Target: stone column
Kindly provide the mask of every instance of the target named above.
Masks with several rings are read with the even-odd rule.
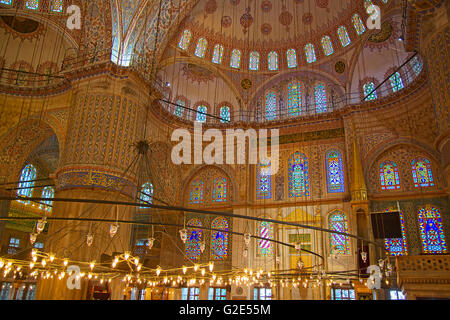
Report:
[[[108,75],[104,75],[88,82],[78,84],[79,90],[74,93],[70,111],[66,141],[60,161],[60,166],[56,173],[56,198],[67,198],[126,201],[130,202],[135,201],[137,188],[136,165],[129,169],[138,152],[131,145],[143,139],[143,127],[145,119],[145,110],[142,101],[149,101],[143,99],[139,102],[139,95],[130,87],[131,81],[116,79]],[[54,221],[50,224],[45,249],[59,257],[64,257],[74,261],[79,261],[100,263],[102,254],[110,255],[114,252],[130,251],[131,225],[120,225],[117,233],[112,239],[109,234],[110,223],[68,221]],[[135,207],[107,205],[96,203],[56,202],[53,208],[52,216],[61,217],[116,219],[116,209],[120,220],[131,220]],[[37,287],[36,299],[86,299],[87,279],[82,277],[81,290],[68,290],[66,283],[67,277],[63,280],[54,279],[40,280]],[[113,280],[111,286],[113,299],[123,297],[123,286],[121,281]],[[94,236],[92,245],[88,246],[87,241],[88,233]]]

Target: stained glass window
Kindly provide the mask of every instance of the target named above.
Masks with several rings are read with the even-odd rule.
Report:
[[[350,252],[349,237],[347,236],[335,233],[330,233],[330,254],[349,254]],[[345,214],[337,210],[329,215],[329,229],[332,230],[345,233],[348,233],[348,223]]]
[[[37,172],[34,166],[30,164],[27,164],[23,169],[19,181],[17,193],[18,196],[31,197],[33,191],[33,187],[35,183]],[[27,204],[30,202],[28,201],[23,201],[23,203]]]
[[[223,123],[229,123],[231,119],[230,111],[230,107],[226,106],[222,106],[220,109],[220,118],[221,118],[220,122]]]
[[[187,234],[188,236],[185,249],[187,258],[195,261],[199,260],[201,254],[200,245],[202,241],[203,232],[201,228],[195,228],[198,227],[202,227],[202,222],[198,219],[191,219],[187,225]]]
[[[278,70],[278,56],[277,52],[273,51],[268,54],[268,68],[271,72],[272,71]]]
[[[229,225],[228,220],[223,217],[219,217],[214,219],[211,226],[212,229],[219,229],[213,231],[211,237],[211,256],[213,260],[223,260],[227,258],[228,254],[228,233],[222,231],[228,231]]]
[[[384,190],[391,190],[400,189],[400,184],[398,171],[396,163],[391,161],[387,161],[380,164],[380,173],[381,189]]]
[[[326,95],[325,84],[323,83],[318,83],[315,87],[315,103],[316,113],[320,113],[328,111],[327,110],[327,99]]]
[[[200,106],[198,106],[197,111],[196,121],[204,123],[205,121],[206,123],[206,119],[207,107],[202,105]]]
[[[428,159],[424,158],[417,158],[419,159],[414,159],[411,164],[412,168],[412,173],[415,187],[429,187],[434,186],[433,176],[432,174],[431,165]]]
[[[307,158],[304,154],[297,151],[291,155],[288,161],[288,167],[289,175],[288,177],[289,195],[290,198],[294,197],[309,196],[309,178],[308,163]]]
[[[270,121],[271,120],[275,120],[276,116],[276,109],[277,111],[276,102],[277,102],[276,95],[274,91],[271,91],[266,94],[266,95],[266,120]]]
[[[185,107],[186,105],[185,101],[180,99],[176,101],[177,106],[175,108],[174,113],[176,116],[181,117],[182,117],[184,110],[181,106]]]
[[[226,202],[227,200],[227,183],[226,178],[215,178],[213,182],[213,194],[212,198],[213,202]]]
[[[355,30],[359,36],[365,32],[365,27],[361,20],[360,16],[358,14],[354,14],[352,17],[352,20]]]
[[[375,86],[373,82],[369,82],[363,85],[363,89],[364,93],[365,101],[368,101],[377,99],[377,94],[375,88]]]
[[[63,12],[63,0],[52,0],[52,4],[51,9],[53,12],[59,12],[59,13]]]
[[[250,53],[249,64],[249,69],[255,71],[259,69],[259,57],[260,57],[258,52],[252,52]]]
[[[416,76],[419,75],[422,70],[423,66],[422,62],[420,60],[416,55],[415,57],[411,59],[410,64],[411,68],[412,68],[416,75]]]
[[[207,40],[203,38],[200,38],[197,45],[195,52],[195,55],[198,57],[203,58],[207,47]]]
[[[27,0],[25,4],[25,6],[27,9],[36,10],[39,8],[39,0]]]
[[[418,216],[420,228],[422,244],[424,253],[432,254],[441,253],[447,253],[447,247],[440,214],[440,211],[436,208],[430,205],[428,205],[419,209]]]
[[[404,88],[404,86],[400,75],[397,71],[396,73],[392,75],[389,79],[391,84],[392,89],[394,93]]]
[[[321,41],[324,52],[326,56],[332,55],[334,51],[331,40],[329,36],[324,36]]]
[[[204,189],[204,185],[202,180],[197,179],[192,182],[190,186],[190,203],[193,204],[202,204],[203,202]]]
[[[189,30],[184,30],[184,31],[181,37],[180,41],[178,45],[182,50],[186,50],[187,49],[191,39],[192,34],[191,33]]]
[[[232,52],[231,58],[230,61],[230,67],[233,68],[239,69],[240,68],[241,52],[240,50],[236,49],[235,48]]]
[[[337,150],[331,150],[327,152],[326,157],[327,178],[327,182],[328,192],[330,193],[345,192],[344,182],[344,178],[343,165],[341,153]]]
[[[259,238],[260,237],[264,239],[257,239],[258,244],[257,249],[257,255],[260,256],[267,257],[272,255],[273,251],[273,247],[272,242],[267,240],[268,239],[273,239],[273,224],[269,222],[263,221],[259,223],[258,234]]]
[[[139,199],[141,201],[138,203],[143,204],[150,204],[152,203],[153,193],[153,187],[152,183],[146,182],[148,183],[143,184],[141,188]],[[146,207],[139,207],[142,208],[148,208]]]
[[[313,44],[308,44],[305,46],[305,50],[307,61],[307,63],[312,63],[316,61],[315,49],[314,48]]]
[[[399,213],[401,225],[401,231],[402,237],[400,238],[386,238],[385,241],[385,248],[389,251],[390,255],[395,256],[399,256],[406,255],[407,253],[406,233],[405,228],[405,224],[403,214],[401,211]],[[393,211],[388,209],[387,212],[391,211]]]
[[[216,64],[221,64],[223,55],[223,51],[224,49],[222,45],[218,44],[214,47],[214,50],[213,55],[212,62]]]
[[[288,68],[293,68],[297,67],[297,60],[296,51],[293,49],[288,49],[287,52],[287,62]]]
[[[342,26],[338,28],[338,36],[343,47],[344,47],[348,46],[351,42],[349,36],[345,27],[343,26]]]
[[[271,197],[271,164],[270,160],[266,159],[268,160],[262,161],[260,162],[257,167],[257,186],[256,195],[257,199],[270,199]]]
[[[52,187],[48,186],[44,188],[42,192],[41,198],[50,199],[54,197],[54,190]],[[42,200],[40,205],[40,209],[43,209],[49,212],[51,212],[52,208],[53,200]]]
[[[289,116],[298,116],[301,114],[302,108],[302,87],[300,82],[298,81],[293,81],[289,83],[288,88],[288,110]]]
[[[0,3],[8,5],[11,5],[12,4],[12,0],[0,0]]]

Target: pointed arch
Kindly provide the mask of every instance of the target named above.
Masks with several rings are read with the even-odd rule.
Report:
[[[230,67],[232,68],[239,69],[240,67],[241,55],[241,51],[237,49],[234,49],[232,52],[231,58],[230,61]]]
[[[317,60],[316,57],[314,46],[314,45],[310,43],[305,46],[305,51],[307,63],[312,63],[316,61]]]
[[[227,202],[227,179],[223,177],[218,177],[213,180],[213,188],[212,201],[215,202]]]
[[[291,49],[293,48],[289,49],[288,49],[286,53],[287,57],[287,64],[288,68],[296,68],[297,66],[297,58],[295,49]]]
[[[395,162],[391,161],[387,161],[380,164],[380,175],[381,189],[384,190],[393,190],[400,189],[400,183],[397,165]]]
[[[259,64],[260,56],[258,52],[254,51],[250,53],[249,62],[249,69],[255,71],[259,70]]]
[[[229,227],[229,223],[227,219],[223,217],[217,217],[212,221],[211,226],[212,229],[219,229],[213,231],[211,235],[211,246],[210,244],[211,252],[211,260],[225,260],[228,256],[228,233],[222,231],[228,231]]]
[[[278,70],[278,56],[277,52],[273,51],[268,54],[268,68],[270,71],[274,71]]]
[[[330,253],[333,254],[343,255],[350,254],[350,249],[349,238],[348,236],[334,233],[329,233],[330,241]],[[329,214],[328,221],[328,229],[336,231],[346,233],[348,233],[348,223],[346,215],[342,211],[336,210]]]
[[[295,81],[291,81],[288,85],[288,110],[289,116],[300,116],[302,112],[302,84],[297,80],[293,80]]]
[[[55,192],[53,187],[48,186],[44,188],[41,195],[41,198],[50,199],[54,198],[54,194]],[[40,205],[40,209],[50,212],[52,211],[52,208],[53,200],[42,200]]]
[[[326,166],[327,188],[329,193],[338,193],[345,192],[344,177],[342,156],[340,150],[332,149],[327,152],[325,158],[326,162]]]
[[[31,197],[33,192],[33,188],[35,184],[35,180],[37,175],[37,171],[35,167],[31,164],[28,164],[22,169],[17,191],[17,196],[19,197],[23,196],[24,197]],[[27,204],[30,202],[28,201],[22,201],[22,202]]]
[[[340,26],[338,29],[337,33],[342,46],[344,47],[348,46],[351,42],[351,41],[348,34],[347,30],[346,30],[345,26]]]
[[[195,52],[195,56],[200,57],[198,58],[203,58],[205,54],[206,49],[208,44],[207,40],[204,38],[200,38],[197,45]]]
[[[260,257],[268,257],[272,256],[273,252],[273,245],[271,241],[268,241],[268,239],[273,239],[274,235],[274,231],[273,224],[269,222],[265,221],[261,221],[259,222],[258,223],[257,230],[257,234],[261,239],[257,239],[257,256]]]
[[[203,235],[203,231],[201,228],[197,228],[203,226],[201,221],[196,218],[190,220],[187,224],[187,233],[188,237],[186,241],[186,245],[185,250],[187,258],[194,261],[198,261],[201,255],[200,244],[202,241]]]
[[[197,179],[193,181],[192,181],[190,185],[190,203],[193,204],[202,204],[204,201],[204,184],[202,180],[201,179]]]
[[[218,44],[216,44],[214,48],[212,60],[212,62],[216,64],[220,64],[222,63],[223,53],[224,49],[222,45]]]
[[[332,55],[334,51],[330,36],[325,35],[327,36],[322,37],[321,41],[324,53],[327,56]]]
[[[418,217],[420,228],[422,244],[423,252],[429,254],[438,254],[447,253],[447,246],[441,219],[440,212],[437,208],[431,205],[427,205],[420,208],[418,212]]]
[[[271,191],[272,187],[271,178],[271,162],[268,158],[259,162],[257,169],[256,177],[257,175],[256,188],[256,199],[271,199]]]
[[[265,106],[265,116],[267,121],[275,120],[276,119],[277,109],[277,97],[275,91],[272,90],[266,93]]]
[[[421,157],[415,159],[411,162],[413,179],[415,188],[422,187],[430,187],[434,186],[434,182],[431,167],[430,161],[428,159]]]
[[[288,162],[288,181],[289,197],[291,198],[296,197],[309,196],[309,175],[308,160],[305,154],[298,151],[290,155]]]

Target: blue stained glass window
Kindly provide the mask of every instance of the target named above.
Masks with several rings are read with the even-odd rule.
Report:
[[[17,195],[20,197],[20,196],[27,197],[31,197],[32,195],[33,189],[35,182],[34,180],[36,179],[37,172],[34,166],[30,164],[27,164],[23,169],[21,173],[21,176],[19,180],[20,181],[18,185]],[[28,205],[29,201],[28,201],[20,201]]]
[[[377,99],[377,95],[376,90],[374,92],[375,86],[373,82],[369,82],[363,85],[363,89],[364,93],[365,101],[368,101]]]
[[[211,225],[211,229],[217,229],[212,232],[211,237],[211,256],[212,260],[223,260],[227,258],[228,254],[228,233],[222,231],[228,231],[229,225],[228,220],[223,217],[219,217],[214,219]]]
[[[344,47],[348,46],[351,42],[349,36],[345,27],[343,26],[342,26],[338,28],[338,36],[343,47]]]
[[[257,167],[257,186],[256,195],[257,199],[270,199],[271,197],[271,165],[270,160],[266,160],[260,162]]]
[[[139,199],[141,204],[150,204],[152,203],[153,193],[153,187],[152,183],[148,182],[144,184],[143,184],[141,188]],[[148,208],[146,207],[139,207],[142,208]]]
[[[392,75],[389,79],[391,84],[392,89],[394,93],[404,88],[404,86],[400,75],[397,71],[396,73]]]
[[[189,30],[184,30],[184,31],[180,39],[180,41],[178,45],[182,50],[186,50],[188,47],[189,43],[191,39],[192,34],[191,33]]]
[[[202,58],[204,57],[207,46],[207,40],[203,38],[199,39],[195,52],[195,55],[200,58]]]
[[[289,177],[288,175],[289,196],[290,198],[295,197],[309,196],[309,178],[308,163],[307,158],[304,154],[297,151],[289,157],[288,163]]]
[[[12,0],[0,0],[0,3],[8,5],[11,5],[12,4]]]
[[[410,60],[410,65],[417,77],[417,75],[419,75],[422,70],[423,66],[422,61],[421,63],[420,59],[416,56]]]
[[[271,91],[266,94],[266,101],[265,105],[266,109],[266,120],[270,121],[271,120],[275,120],[276,118],[277,107],[276,105],[277,101],[275,92],[273,91]]]
[[[330,233],[330,254],[349,254],[350,252],[349,238],[348,236],[335,233]],[[345,233],[348,233],[348,223],[345,214],[337,210],[330,214],[329,219],[329,229],[332,230]]]
[[[25,4],[25,6],[27,9],[36,10],[39,8],[39,0],[27,0]]]
[[[328,193],[336,193],[345,191],[344,182],[344,178],[343,165],[341,153],[337,150],[330,150],[326,155],[327,180]]]
[[[42,192],[41,198],[50,199],[52,199],[54,196],[54,190],[52,187],[48,186],[44,188]],[[51,213],[52,209],[53,200],[42,200],[39,208],[47,211]]]
[[[423,252],[429,254],[438,254],[447,253],[447,247],[440,214],[440,211],[436,208],[430,205],[426,205],[419,210],[418,217],[420,228],[422,244],[423,248]]]
[[[307,44],[305,47],[305,52],[307,60],[307,63],[312,63],[316,61],[316,57],[315,50],[313,44]]]
[[[396,163],[391,161],[387,161],[380,164],[380,174],[381,186],[382,190],[391,190],[400,189],[400,184],[398,171]]]
[[[54,12],[62,13],[63,11],[63,0],[52,0],[52,3],[51,10]]]
[[[424,158],[418,158],[413,160],[411,164],[412,168],[412,173],[415,187],[429,187],[434,186],[433,176],[432,174],[431,165],[428,159]]]
[[[241,52],[240,50],[236,49],[235,48],[232,52],[231,58],[230,61],[230,67],[233,68],[238,69],[240,68]]]
[[[401,231],[402,237],[400,238],[386,238],[385,241],[385,247],[392,256],[399,256],[406,255],[407,253],[406,233],[405,228],[405,224],[403,216],[403,213],[400,211],[399,213],[401,225]],[[393,211],[388,209],[387,212],[391,211]]]
[[[198,106],[197,110],[196,121],[203,123],[206,122],[206,118],[207,108],[208,107],[200,105],[202,106]]]
[[[287,62],[288,68],[293,68],[297,67],[297,60],[296,51],[293,49],[288,49],[287,52]]]
[[[278,70],[278,56],[277,52],[273,51],[268,54],[268,68],[270,71],[274,71]]]
[[[221,118],[220,122],[223,123],[229,123],[231,119],[230,108],[231,107],[226,106],[222,106],[220,109],[220,118]]]
[[[190,188],[190,203],[193,204],[202,204],[203,202],[204,189],[204,185],[202,180],[197,179],[192,182]]]
[[[226,178],[215,178],[213,182],[213,202],[226,202],[227,200],[227,183]]]
[[[302,87],[300,82],[298,81],[293,81],[289,83],[288,88],[288,110],[289,116],[300,116],[300,115],[302,111]]]
[[[269,222],[265,221],[263,221],[259,223],[258,232],[258,236],[262,238],[263,239],[258,239],[257,254],[258,256],[267,257],[272,255],[273,251],[273,247],[272,242],[267,239],[273,239],[273,224]]]
[[[216,64],[221,64],[223,55],[223,51],[224,49],[222,45],[218,44],[214,47],[214,50],[213,55],[212,62]]]
[[[184,108],[180,107],[182,106],[185,107],[186,105],[184,100],[179,99],[176,103],[178,105],[175,108],[174,113],[176,116],[181,117],[183,116]]]
[[[201,254],[200,245],[202,241],[203,233],[202,229],[197,227],[202,227],[202,222],[198,219],[191,219],[187,225],[187,231],[188,237],[186,243],[186,254],[187,258],[195,261],[199,260]]]
[[[252,52],[250,53],[249,64],[249,69],[254,71],[259,70],[259,57],[260,57],[258,52]]]
[[[324,36],[321,41],[324,52],[326,56],[332,55],[334,51],[331,40],[329,36]]]
[[[328,111],[327,110],[327,101],[325,85],[324,83],[318,83],[315,87],[315,103],[316,113],[320,113]]]
[[[361,20],[360,16],[358,14],[354,14],[352,17],[352,20],[355,30],[359,36],[365,32],[365,27]]]

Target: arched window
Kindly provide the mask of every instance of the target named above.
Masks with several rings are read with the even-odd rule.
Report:
[[[63,0],[52,0],[51,10],[54,12],[62,13],[63,11]]]
[[[315,49],[314,48],[313,44],[307,44],[305,47],[305,52],[307,60],[307,63],[312,63],[316,61]]]
[[[200,58],[203,58],[206,50],[207,46],[208,43],[206,39],[202,38],[200,38],[197,45],[195,52],[195,55]]]
[[[420,59],[416,56],[410,60],[410,65],[417,77],[419,75],[422,70],[423,66],[422,61],[421,63]]]
[[[249,64],[249,69],[255,71],[259,69],[259,53],[254,51],[250,53]]]
[[[380,173],[381,189],[384,190],[391,190],[400,189],[400,184],[398,171],[396,163],[391,161],[387,161],[380,164]]]
[[[193,204],[202,204],[204,200],[204,184],[202,180],[198,179],[192,182],[190,186],[190,203]]]
[[[17,193],[18,196],[31,197],[32,195],[33,189],[35,182],[34,180],[36,179],[37,172],[35,168],[32,164],[28,164],[23,168],[19,181]],[[23,203],[27,204],[30,202],[28,201],[23,201]]]
[[[265,105],[266,113],[266,120],[270,121],[271,120],[275,120],[276,118],[276,113],[277,109],[276,104],[277,101],[275,92],[273,91],[271,91],[266,94],[266,101]]]
[[[257,167],[257,172],[256,195],[257,199],[270,199],[271,197],[271,164],[270,160],[267,159],[260,162]]]
[[[300,82],[298,81],[293,81],[289,83],[288,88],[288,110],[289,116],[300,116],[300,115],[302,111],[302,87]]]
[[[391,85],[392,89],[394,93],[404,88],[404,86],[400,75],[398,71],[389,78]]]
[[[328,111],[327,110],[327,101],[325,85],[324,83],[317,83],[315,87],[315,105],[316,113],[320,113]]]
[[[174,111],[174,114],[179,117],[182,117],[184,110],[184,108],[182,108],[186,106],[185,100],[179,99],[176,103],[177,105]]]
[[[324,52],[325,55],[328,56],[332,54],[333,54],[334,51],[331,40],[329,36],[324,36],[321,41]]]
[[[185,29],[181,37],[178,45],[182,50],[186,50],[188,48],[191,38],[192,35],[190,31]]]
[[[368,101],[377,99],[377,94],[375,88],[375,86],[373,82],[369,82],[363,85],[363,92],[365,99],[365,101]]]
[[[341,255],[350,253],[349,237],[347,236],[335,233],[330,233],[330,254],[339,254]],[[344,213],[337,210],[330,214],[329,219],[329,229],[335,231],[346,233],[348,233],[348,224],[347,219]]]
[[[361,20],[360,16],[358,14],[354,14],[352,17],[353,27],[354,25],[355,30],[359,36],[365,32],[365,27]]]
[[[39,8],[39,0],[27,0],[25,4],[25,6],[27,9],[36,10]]]
[[[228,233],[222,231],[228,231],[229,225],[228,220],[223,217],[219,217],[214,219],[211,226],[212,229],[219,229],[213,231],[211,237],[211,256],[212,260],[223,260],[227,258],[228,254]]]
[[[288,178],[289,196],[290,198],[295,197],[309,196],[309,178],[308,163],[307,158],[304,154],[297,151],[291,155],[288,161]]]
[[[344,178],[343,165],[341,153],[337,150],[331,150],[326,153],[326,165],[327,185],[329,193],[336,193],[345,191],[344,182]]]
[[[203,236],[203,232],[201,228],[195,228],[198,227],[202,227],[202,222],[198,219],[191,219],[187,225],[187,232],[188,236],[185,249],[187,258],[191,260],[198,261],[201,254],[200,245]]]
[[[434,186],[434,183],[432,174],[431,165],[428,159],[424,158],[416,158],[418,159],[414,159],[411,163],[412,169],[412,173],[415,187],[429,187]]]
[[[226,106],[222,106],[220,109],[220,118],[221,118],[220,122],[223,123],[229,123],[231,119],[230,111],[230,107]]]
[[[296,68],[297,66],[297,60],[296,51],[293,49],[288,49],[287,52],[287,64],[288,68]]]
[[[227,200],[227,182],[226,178],[215,178],[213,182],[213,193],[212,198],[213,202],[226,202]]]
[[[48,186],[44,188],[42,192],[41,198],[50,199],[52,199],[54,196],[54,190],[52,187]],[[51,213],[52,209],[53,200],[42,200],[39,208],[47,211]]]
[[[232,52],[231,58],[230,61],[230,67],[233,68],[238,69],[240,68],[241,52],[240,50],[236,49],[235,48]]]
[[[338,36],[343,47],[344,47],[348,46],[351,42],[349,36],[345,27],[343,26],[342,26],[338,28]]]
[[[206,118],[207,108],[206,106],[200,105],[197,109],[196,121],[199,122],[203,123],[206,122]]]
[[[216,64],[221,64],[223,55],[223,51],[224,49],[222,45],[218,44],[214,47],[214,50],[213,55],[212,62]]]
[[[152,203],[153,193],[153,187],[152,183],[148,182],[144,184],[143,184],[141,188],[139,199],[140,200],[140,204],[150,204]],[[148,208],[146,207],[139,207],[142,208]]]
[[[274,71],[278,70],[278,56],[277,52],[273,51],[268,54],[268,68],[270,71]]]
[[[418,217],[420,228],[422,244],[424,253],[429,253],[433,254],[440,253],[447,253],[447,248],[445,236],[443,230],[441,218],[439,210],[431,205],[426,206],[421,208],[418,213]]]
[[[264,257],[268,257],[272,255],[273,251],[273,247],[272,242],[267,240],[268,239],[273,239],[273,235],[274,233],[273,228],[273,224],[269,222],[263,221],[261,223],[260,221],[258,228],[257,233],[259,237],[264,238],[262,239],[257,239],[257,256]]]
[[[389,251],[390,255],[395,256],[402,256],[407,254],[407,246],[406,239],[405,224],[403,214],[401,211],[399,213],[401,225],[401,231],[402,237],[400,238],[386,238],[385,241],[385,248]],[[387,212],[391,211],[393,211],[388,209]]]

